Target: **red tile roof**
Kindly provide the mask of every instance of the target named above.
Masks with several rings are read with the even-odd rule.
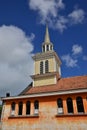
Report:
[[[31,94],[36,94],[37,92],[37,94],[41,93],[54,92],[62,91],[69,90],[73,90],[77,89],[75,90],[80,89],[87,88],[87,76],[78,76],[76,77],[62,78],[59,79],[57,83],[58,84],[53,85],[49,85],[45,86],[47,85],[43,86],[33,87],[34,86],[27,88],[27,90],[22,93],[22,95]]]

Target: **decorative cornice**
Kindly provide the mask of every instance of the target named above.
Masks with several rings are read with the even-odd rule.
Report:
[[[50,72],[43,74],[31,75],[32,79],[38,78],[42,78],[46,77],[55,76],[59,77],[59,76],[58,72]]]
[[[61,63],[61,61],[55,51],[47,51],[49,52],[38,53],[32,57],[35,61],[47,59],[55,57],[56,59],[59,63],[60,65]]]

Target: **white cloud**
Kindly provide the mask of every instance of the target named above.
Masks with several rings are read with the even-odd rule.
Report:
[[[50,15],[54,17],[56,17],[59,10],[64,8],[64,4],[63,4],[62,0],[29,0],[29,7],[34,10],[38,11],[39,14],[41,18],[45,19],[46,21],[48,16],[49,15]]]
[[[54,29],[56,29],[60,31],[61,32],[62,32],[69,27],[73,25],[79,24],[83,23],[83,22],[85,18],[85,14],[84,10],[80,9],[77,9],[79,8],[73,10],[73,11],[66,15],[62,15],[60,14],[61,10],[65,9],[65,2],[64,4],[63,0],[29,0],[29,5],[30,9],[31,9],[35,11],[37,11],[37,12],[39,16],[40,25],[41,24],[46,24],[46,22],[48,22],[50,27]]]
[[[68,53],[67,55],[63,55],[62,58],[62,59],[65,63],[67,67],[72,67],[72,68],[77,66],[78,59],[77,61],[77,59],[73,59]]]
[[[80,59],[81,60],[84,59],[82,60],[87,60],[87,56],[83,56],[83,48],[81,45],[75,44],[72,46],[72,51],[68,54],[66,54],[62,56],[62,60],[64,61],[66,66],[69,67],[75,67],[80,66],[78,64]],[[81,54],[82,54],[82,55],[78,55]]]
[[[0,94],[2,95],[6,93],[6,91],[10,91],[13,95],[14,94],[18,93],[17,94],[32,81],[31,80],[29,77],[30,73],[31,75],[33,71],[33,61],[31,57],[33,49],[32,41],[31,41],[34,37],[33,33],[30,37],[26,36],[26,35],[23,30],[19,29],[18,27],[12,26],[6,26],[4,25],[0,27]]]
[[[81,46],[77,44],[76,44],[72,46],[72,54],[74,55],[81,54],[83,50],[82,46]]]
[[[56,23],[56,29],[60,30],[60,32],[63,32],[64,29],[67,29],[67,25],[68,21],[65,17],[61,16],[60,16]]]
[[[82,23],[85,17],[85,13],[84,10],[80,9],[75,9],[75,10],[67,16],[70,18],[70,22],[71,24],[75,24]]]

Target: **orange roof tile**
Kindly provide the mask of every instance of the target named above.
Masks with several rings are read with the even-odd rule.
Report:
[[[57,83],[58,84],[53,85],[49,85],[45,86],[47,85],[43,86],[33,87],[33,86],[28,88],[26,92],[25,90],[22,94],[23,95],[30,94],[34,94],[39,93],[37,94],[41,93],[54,92],[69,90],[73,90],[78,89],[87,88],[87,76],[76,76],[76,77],[62,78],[59,79]]]

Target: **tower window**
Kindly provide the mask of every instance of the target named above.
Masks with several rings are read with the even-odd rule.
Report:
[[[50,50],[52,50],[52,44],[50,47]]]
[[[40,74],[43,74],[43,61],[41,61],[40,64]]]
[[[47,51],[49,51],[49,45],[47,45]]]
[[[58,111],[59,114],[62,114],[63,112],[63,103],[61,98],[60,97],[57,101]]]
[[[45,46],[43,44],[43,52],[45,52]]]
[[[84,110],[83,101],[81,97],[77,97],[76,100],[77,104],[77,108],[78,112],[84,112]]]
[[[23,103],[21,102],[19,102],[19,110],[18,115],[22,115]]]
[[[27,101],[26,106],[26,114],[30,114],[30,101]]]
[[[49,63],[47,59],[45,62],[45,73],[48,73],[49,71]]]
[[[39,108],[39,102],[36,100],[34,103],[34,114],[38,114]]]
[[[73,113],[73,103],[71,98],[67,98],[67,105],[68,113]]]

